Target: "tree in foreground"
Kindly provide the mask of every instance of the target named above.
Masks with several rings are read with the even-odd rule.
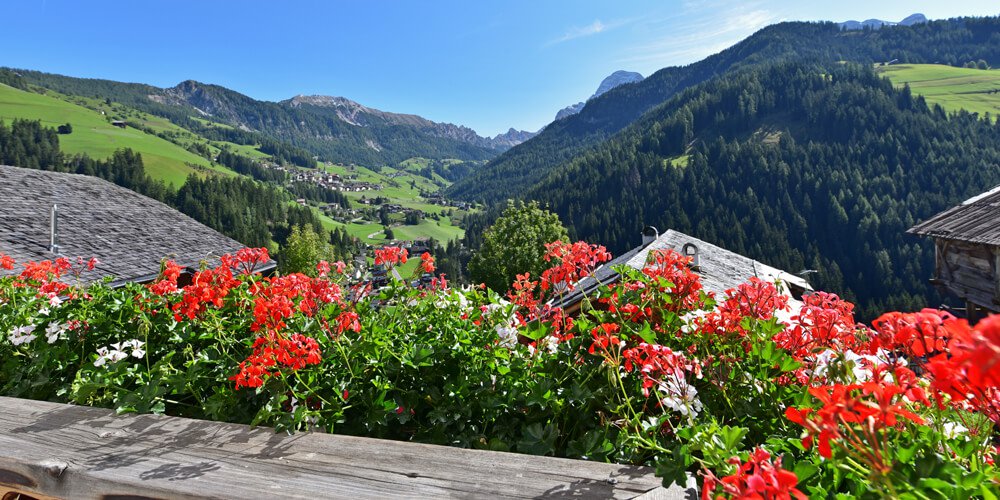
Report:
[[[293,226],[286,245],[282,250],[279,261],[281,274],[301,273],[311,276],[316,276],[316,266],[319,262],[328,258],[330,253],[329,248],[324,238],[319,235],[309,225]]]
[[[484,283],[490,288],[499,292],[506,291],[519,274],[529,273],[533,277],[539,276],[548,266],[544,259],[546,251],[546,243],[568,240],[568,233],[557,215],[540,207],[535,200],[529,203],[509,201],[501,217],[484,233],[482,245],[469,264],[469,270],[473,283]]]

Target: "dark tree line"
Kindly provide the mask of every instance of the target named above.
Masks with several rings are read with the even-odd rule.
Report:
[[[296,197],[327,204],[335,204],[345,209],[350,207],[349,200],[342,192],[310,182],[296,181],[287,185],[286,189]]]
[[[280,170],[270,169],[262,166],[256,161],[245,156],[234,154],[224,148],[217,156],[217,162],[240,174],[248,176],[261,181],[277,184],[283,184],[287,178],[286,172]]]

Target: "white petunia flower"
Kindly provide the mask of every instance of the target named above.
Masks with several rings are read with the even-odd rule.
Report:
[[[673,376],[669,376],[658,383],[659,388],[662,393],[667,395],[661,399],[661,404],[665,407],[690,418],[697,416],[702,411],[703,407],[701,402],[697,397],[697,389],[685,381],[687,380],[679,379]]]
[[[500,345],[504,347],[513,348],[517,343],[518,336],[517,329],[512,326],[499,324],[495,327],[500,341]]]
[[[48,323],[46,330],[46,339],[49,344],[54,344],[65,330],[66,332],[66,325],[58,322],[59,321],[53,321]]]
[[[35,327],[32,325],[24,325],[26,326],[17,327],[11,330],[8,336],[8,338],[15,347],[31,342],[37,337],[32,333]]]

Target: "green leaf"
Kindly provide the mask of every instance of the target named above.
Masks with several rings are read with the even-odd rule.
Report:
[[[641,330],[637,332],[637,335],[643,339],[647,344],[653,345],[658,343],[655,333],[652,330],[651,326],[648,322],[644,322],[643,326]]]

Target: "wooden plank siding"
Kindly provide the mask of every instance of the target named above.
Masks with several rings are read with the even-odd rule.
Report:
[[[39,499],[188,498],[545,498],[549,497],[678,499],[695,497],[693,488],[662,488],[651,468],[476,450],[317,433],[279,434],[270,429],[155,415],[117,415],[111,410],[0,397],[0,498],[10,491]]]
[[[962,299],[995,312],[1000,311],[1000,248],[990,245],[935,238],[936,264],[935,276],[936,282],[948,291]]]

